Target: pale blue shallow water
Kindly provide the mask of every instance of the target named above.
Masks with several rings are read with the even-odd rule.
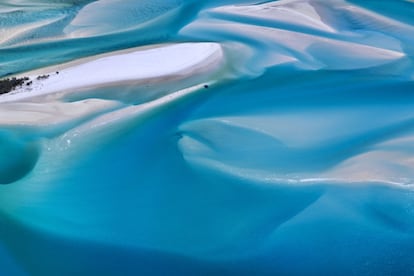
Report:
[[[0,75],[4,76],[120,49],[166,42],[218,42],[225,51],[226,63],[222,73],[209,77],[214,83],[209,88],[139,116],[93,131],[81,132],[82,128],[102,113],[60,125],[39,126],[5,125],[0,128],[0,192],[0,275],[414,275],[414,58],[414,3],[407,1],[265,1],[204,1],[156,0],[47,1],[7,0],[0,3]],[[120,110],[150,100],[144,96],[156,91],[127,84],[107,88],[116,95]],[[65,100],[76,101],[101,95],[97,90]],[[121,96],[136,90],[144,95],[138,99]]]

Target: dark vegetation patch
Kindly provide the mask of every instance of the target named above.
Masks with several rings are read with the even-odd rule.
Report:
[[[36,79],[39,80],[45,79],[49,78],[50,75],[39,75],[39,77],[38,75]]]
[[[1,79],[0,80],[0,95],[8,93],[14,90],[19,87],[22,87],[24,84],[28,87],[32,85],[33,83],[34,82],[27,77],[18,78],[14,77],[9,78]],[[48,74],[44,75],[40,75],[36,77],[36,80],[44,80],[49,78],[51,76]],[[59,74],[59,71],[56,71],[56,74]]]
[[[29,80],[29,78],[27,77],[20,78],[12,77],[13,78],[8,78],[1,80],[0,81],[0,94],[4,94],[9,92],[13,90],[18,87],[21,87],[25,82]]]

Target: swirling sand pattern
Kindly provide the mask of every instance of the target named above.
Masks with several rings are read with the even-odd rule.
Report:
[[[114,0],[86,1],[7,0],[0,3],[0,75],[29,76],[34,84],[0,96],[0,202],[0,275],[389,275],[414,275],[414,228],[414,98],[414,36],[413,1],[312,0],[250,1],[160,1]],[[40,74],[49,74],[48,80],[35,79]]]

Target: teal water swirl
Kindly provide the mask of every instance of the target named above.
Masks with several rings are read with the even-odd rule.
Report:
[[[399,275],[413,275],[414,229],[414,93],[414,5],[413,1],[311,0],[253,1],[115,0],[85,1],[7,0],[0,3],[0,77],[30,75],[35,68],[52,74],[49,80],[39,81],[21,93],[32,93],[55,85],[54,81],[71,74],[78,76],[61,89],[53,90],[48,96],[5,100],[9,95],[0,95],[0,275]],[[208,45],[218,45],[220,50],[198,65],[163,78],[111,81],[109,76],[93,83],[102,68],[78,72],[75,62],[63,68],[58,65],[69,61],[80,62],[99,54],[106,54],[98,62],[123,50],[132,51],[136,47],[168,49],[167,45]],[[175,55],[127,70],[114,61],[112,74],[126,70],[147,71],[151,68],[165,69],[171,60],[185,60],[190,52]],[[75,86],[83,81],[90,81],[91,87]],[[60,69],[47,71],[54,64]]]

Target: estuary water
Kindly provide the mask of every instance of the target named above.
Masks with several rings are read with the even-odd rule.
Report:
[[[241,1],[143,0],[3,0],[0,4],[0,77],[32,76],[34,83],[0,96],[0,275],[414,275],[414,1],[322,0]],[[47,73],[49,79],[35,78]]]

